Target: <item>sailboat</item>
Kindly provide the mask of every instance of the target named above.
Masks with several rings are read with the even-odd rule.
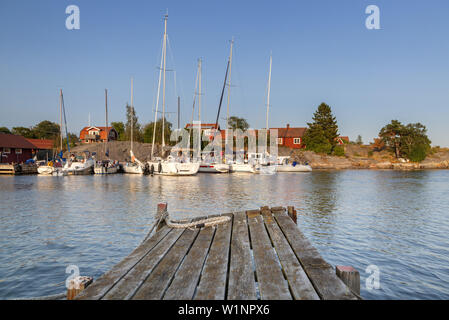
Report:
[[[63,122],[62,124],[63,112],[63,99],[62,88],[60,91],[60,147],[60,151],[58,160],[56,158],[52,161],[47,161],[45,165],[40,166],[37,168],[38,174],[45,175],[64,175],[62,169],[64,163],[62,158],[63,148],[63,137],[62,128]],[[67,134],[66,133],[68,149],[70,151],[69,147],[69,143]],[[64,119],[65,117],[65,109],[64,111]],[[66,131],[67,133],[67,125],[66,127]]]
[[[167,24],[168,16],[167,13],[164,17],[164,28],[163,43],[161,61],[159,72],[158,90],[157,92],[155,116],[152,146],[151,155],[151,159],[148,163],[148,167],[152,169],[149,171],[159,175],[170,175],[174,176],[195,175],[199,169],[199,162],[191,162],[188,160],[185,162],[170,156],[165,160],[154,158],[154,151],[156,131],[158,110],[161,82],[161,78],[163,75],[162,82],[163,86],[162,101],[162,150],[165,146],[165,138],[164,134],[165,126],[165,99],[166,77],[166,64],[167,42]]]
[[[226,126],[226,130],[229,130],[230,103],[231,76],[232,68],[233,49],[234,41],[234,37],[231,41],[229,58],[228,61],[227,70],[225,78],[225,82],[223,87],[222,96],[224,92],[225,87],[227,84],[227,105]],[[253,173],[253,165],[246,160],[236,158],[235,161],[232,157],[231,159],[225,159],[225,162],[229,169],[229,172],[242,172]],[[217,124],[218,121],[221,103],[221,99],[218,113],[217,118]],[[229,137],[226,134],[226,139]],[[228,74],[228,69],[229,71],[229,77]],[[228,141],[226,141],[227,145]]]
[[[130,174],[144,174],[145,170],[145,165],[136,158],[133,152],[133,128],[134,122],[132,119],[131,124],[131,145],[130,150],[131,162],[127,162],[122,167],[124,172]],[[133,78],[131,78],[131,106],[133,113],[134,111],[133,98]]]
[[[113,174],[117,173],[118,169],[118,164],[114,161],[113,161],[109,159],[100,162],[96,162],[95,164],[94,171],[95,174]],[[109,158],[108,142],[109,138],[108,123],[108,102],[107,89],[105,89],[105,102],[106,128],[106,133],[105,152],[105,156]]]
[[[229,173],[229,165],[227,164],[216,161],[214,154],[209,152],[201,152],[201,130],[202,132],[201,123],[201,97],[202,93],[201,88],[201,81],[202,77],[201,70],[202,61],[203,60],[199,59],[198,66],[198,120],[199,118],[198,127],[199,132],[198,143],[198,155],[200,156],[199,163],[199,172],[208,173]],[[215,128],[218,129],[218,123],[216,123]]]
[[[264,153],[259,153],[252,155],[254,163],[252,170],[253,173],[262,174],[268,174],[266,175],[274,174],[276,170],[276,163],[272,160],[270,155],[266,152]],[[272,61],[272,57],[270,54],[269,72],[268,83],[267,98],[266,121],[266,130],[267,136],[269,133],[269,121],[268,123],[270,101],[271,81]]]

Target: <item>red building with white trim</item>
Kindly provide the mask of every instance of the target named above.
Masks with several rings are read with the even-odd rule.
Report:
[[[0,133],[0,163],[22,163],[29,159],[33,157],[36,147],[30,142],[22,136],[2,133]]]
[[[306,133],[307,128],[303,127],[291,127],[288,123],[286,128],[270,128],[270,130],[277,129],[278,131],[278,146],[284,146],[290,148],[298,149],[305,148],[305,146],[303,143],[303,138],[305,131]]]
[[[85,127],[80,131],[80,139],[81,143],[91,143],[104,142],[114,140],[118,140],[118,134],[116,130],[112,127],[108,127],[100,126],[99,127],[93,126]]]

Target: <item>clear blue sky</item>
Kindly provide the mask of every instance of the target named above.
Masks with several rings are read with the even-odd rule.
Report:
[[[70,131],[77,132],[87,124],[90,112],[93,124],[104,125],[104,89],[108,87],[110,100],[110,121],[125,121],[124,105],[130,100],[130,77],[134,76],[135,108],[141,124],[152,121],[163,28],[163,14],[169,9],[168,32],[174,60],[169,55],[167,68],[175,68],[177,75],[177,90],[182,102],[182,124],[190,120],[197,59],[203,58],[204,121],[214,121],[223,80],[231,36],[236,37],[232,72],[231,115],[245,117],[253,128],[265,127],[265,104],[270,50],[273,55],[270,126],[305,126],[321,101],[331,106],[337,118],[341,133],[354,140],[359,133],[366,143],[378,134],[380,128],[394,118],[406,123],[420,121],[427,126],[434,145],[449,146],[448,124],[449,120],[449,2],[445,0],[419,1],[344,0],[249,1],[162,1],[44,0],[38,1],[0,0],[0,126],[31,126],[46,119],[58,122],[58,89],[63,88]],[[365,25],[365,7],[370,4],[379,5],[381,15],[381,30],[366,30]],[[70,31],[65,28],[65,7],[74,3],[80,7],[81,29]],[[169,73],[167,87],[168,111],[176,111],[173,72]],[[176,124],[176,114],[170,114],[168,119]]]

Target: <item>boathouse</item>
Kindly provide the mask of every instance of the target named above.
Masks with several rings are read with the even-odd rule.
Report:
[[[80,141],[85,144],[103,142],[114,140],[118,140],[118,134],[116,130],[112,127],[96,126],[89,126],[83,128],[80,132]]]
[[[4,133],[0,133],[0,163],[22,163],[29,159],[33,157],[34,152],[36,148],[32,143],[22,136]]]

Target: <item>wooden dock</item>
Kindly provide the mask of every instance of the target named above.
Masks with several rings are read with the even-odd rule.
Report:
[[[337,276],[334,268],[326,262],[298,228],[294,221],[296,212],[282,207],[269,208],[264,206],[261,210],[252,210],[225,215],[232,218],[229,222],[212,227],[179,229],[164,226],[147,239],[128,256],[76,296],[76,299],[158,299],[234,300],[281,299],[285,300],[298,299],[358,299],[357,295]]]
[[[37,174],[37,166],[33,164],[0,164],[0,174],[18,175],[27,174]]]

